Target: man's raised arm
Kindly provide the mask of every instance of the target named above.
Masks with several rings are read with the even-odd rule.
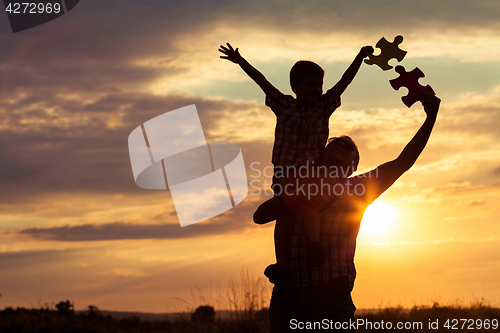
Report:
[[[232,46],[227,42],[227,47],[220,45],[219,51],[227,56],[221,56],[220,58],[228,60],[239,65],[252,80],[259,85],[266,95],[270,95],[273,90],[275,89],[273,85],[266,79],[262,73],[261,73],[243,58],[239,53],[238,48],[234,50]]]
[[[382,187],[383,187],[382,192],[396,181],[401,175],[412,167],[423,150],[427,143],[436,120],[437,115],[440,103],[440,99],[432,94],[424,91],[420,96],[420,100],[427,115],[426,120],[412,139],[406,146],[398,157],[394,160],[385,164],[386,172],[385,171]]]

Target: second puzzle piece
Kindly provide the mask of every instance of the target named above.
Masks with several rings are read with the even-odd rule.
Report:
[[[397,59],[399,62],[403,60],[407,52],[399,48],[399,44],[401,44],[403,40],[403,36],[399,35],[395,37],[393,43],[389,42],[383,37],[377,42],[376,47],[382,50],[381,51],[380,55],[369,55],[369,59],[366,59],[364,62],[370,65],[376,64],[384,70],[388,70],[394,68],[388,64],[388,61],[393,58]]]
[[[407,107],[411,107],[415,102],[419,100],[420,92],[426,91],[436,95],[430,85],[422,86],[418,81],[420,77],[425,77],[424,73],[417,67],[413,70],[407,73],[403,66],[398,66],[394,69],[401,75],[397,78],[389,81],[391,85],[395,90],[400,90],[398,89],[405,86],[408,90],[408,95],[402,97],[402,101]]]

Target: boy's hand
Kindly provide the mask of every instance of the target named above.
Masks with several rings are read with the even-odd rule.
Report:
[[[420,94],[419,99],[421,102],[428,117],[436,117],[438,112],[439,107],[441,100],[430,92],[425,92],[425,91]]]
[[[362,47],[359,54],[364,58],[367,57],[374,52],[374,50],[372,46],[366,46]]]
[[[230,61],[239,65],[244,72],[256,83],[257,83],[262,90],[267,95],[271,94],[275,89],[270,82],[266,79],[262,73],[261,73],[249,63],[239,54],[238,49],[234,50],[232,46],[227,42],[227,47],[220,45],[219,51],[226,56],[220,56],[221,59],[225,59]]]
[[[228,47],[226,47],[222,45],[220,45],[219,51],[226,55],[227,56],[220,56],[221,59],[226,59],[234,63],[239,64],[239,63],[242,58],[238,51],[237,47],[235,51],[233,48],[229,43],[226,43]]]

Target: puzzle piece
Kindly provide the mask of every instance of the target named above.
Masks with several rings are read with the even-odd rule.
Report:
[[[399,63],[405,56],[407,52],[399,48],[399,44],[401,44],[403,40],[403,36],[399,35],[395,37],[393,43],[389,42],[383,37],[377,42],[376,47],[382,50],[381,51],[380,55],[369,55],[369,59],[364,60],[367,64],[371,65],[376,64],[384,70],[388,70],[394,68],[388,64],[388,61],[393,58],[397,59]]]
[[[435,95],[435,93],[429,85],[425,86],[420,85],[418,81],[420,77],[425,77],[424,73],[417,67],[410,72],[406,72],[405,68],[402,66],[398,66],[394,69],[401,75],[397,78],[389,81],[391,85],[395,90],[399,90],[400,87],[407,87],[409,92],[407,96],[402,97],[402,101],[407,107],[411,107],[415,102],[419,100],[420,93],[423,91],[427,91]]]

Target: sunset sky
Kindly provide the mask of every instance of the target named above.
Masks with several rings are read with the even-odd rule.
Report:
[[[483,298],[500,307],[500,69],[500,4],[499,0],[343,1],[254,0],[250,1],[82,0],[73,10],[52,22],[13,34],[5,12],[0,13],[0,295],[0,310],[7,306],[38,307],[69,299],[79,310],[93,304],[101,309],[128,311],[168,312],[176,310],[174,297],[196,305],[189,288],[220,284],[224,289],[231,277],[238,281],[242,268],[262,279],[265,266],[274,262],[273,223],[263,226],[252,224],[252,214],[259,204],[271,196],[261,193],[270,179],[257,174],[271,164],[275,117],[264,104],[264,93],[237,65],[219,58],[218,45],[229,41],[283,93],[292,94],[288,80],[290,67],[300,58],[315,61],[326,70],[324,91],[335,84],[363,45],[374,45],[383,35],[390,41],[399,34],[405,37],[400,47],[408,52],[401,64],[409,71],[417,66],[426,74],[419,83],[431,85],[443,103],[430,141],[414,167],[374,203],[361,226],[355,260],[358,273],[352,298],[358,308],[401,305],[408,306],[459,301],[467,303]],[[170,192],[140,189],[134,182],[127,146],[129,132],[144,122],[166,112],[195,103],[208,142],[233,142],[241,148],[251,191],[239,206],[207,221],[180,228]],[[388,82],[399,74],[364,64],[330,120],[330,135],[350,134],[360,148],[360,169],[368,170],[396,158],[426,117],[419,102],[409,109],[400,101],[407,89],[393,90]]]

